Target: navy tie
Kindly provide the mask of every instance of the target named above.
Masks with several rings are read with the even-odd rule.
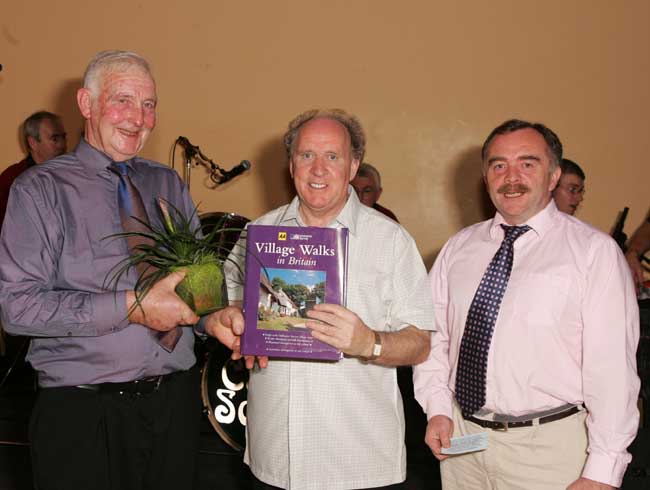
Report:
[[[500,247],[494,256],[483,276],[470,306],[460,347],[456,378],[456,398],[465,417],[471,416],[485,404],[485,385],[487,361],[492,335],[502,299],[508,282],[512,267],[514,250],[514,241],[529,230],[529,226],[507,226],[502,224],[505,235]]]
[[[129,166],[124,162],[113,162],[108,168],[119,175],[120,181],[118,187],[118,205],[123,231],[129,233],[147,233],[151,230],[146,226],[149,222],[145,207],[140,193],[133,183],[129,175]],[[169,352],[173,350],[182,335],[182,331],[178,326],[169,331],[165,332],[152,331],[158,343]],[[126,237],[130,255],[138,252],[138,245],[152,244],[152,240],[142,236],[136,235]],[[138,271],[141,275],[146,273],[146,264],[142,264]]]

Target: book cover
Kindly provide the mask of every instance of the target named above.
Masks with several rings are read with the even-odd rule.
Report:
[[[246,232],[246,258],[243,311],[245,320],[245,329],[241,344],[242,353],[248,355],[325,360],[340,360],[341,352],[335,348],[313,338],[305,324],[307,313],[315,304],[326,303],[345,305],[347,264],[348,228],[290,227],[262,225],[249,225]]]

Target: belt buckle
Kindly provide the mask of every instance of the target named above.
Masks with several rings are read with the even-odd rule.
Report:
[[[493,430],[498,431],[507,432],[508,430],[508,422],[506,421],[495,421],[497,424],[501,424],[501,426],[494,427]]]

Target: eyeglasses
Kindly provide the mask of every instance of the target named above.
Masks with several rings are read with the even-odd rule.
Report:
[[[573,185],[569,185],[567,186],[560,186],[561,188],[567,192],[572,195],[583,195],[587,192],[584,186]]]

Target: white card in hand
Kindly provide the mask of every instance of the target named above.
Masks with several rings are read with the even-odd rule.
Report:
[[[478,451],[487,449],[488,443],[487,433],[483,432],[475,434],[452,438],[451,439],[451,446],[448,448],[441,448],[441,453],[447,455],[455,455]]]

